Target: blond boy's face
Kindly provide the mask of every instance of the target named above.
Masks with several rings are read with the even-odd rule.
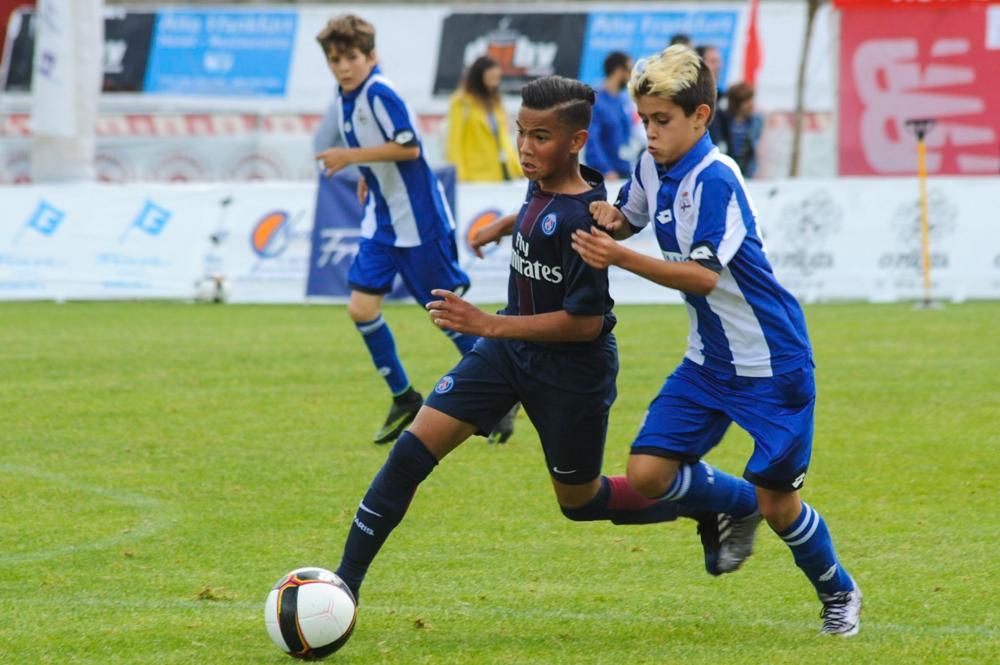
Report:
[[[356,89],[365,81],[375,64],[375,52],[366,55],[356,48],[343,51],[330,48],[327,54],[329,68],[335,77],[343,92],[351,92]]]
[[[682,108],[670,100],[655,96],[643,95],[636,98],[637,111],[646,129],[648,151],[658,164],[672,164],[680,160],[701,138],[705,132],[710,111],[708,105],[700,105],[690,116],[686,116]]]

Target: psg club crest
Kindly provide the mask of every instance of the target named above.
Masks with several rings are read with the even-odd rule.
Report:
[[[454,386],[454,379],[450,375],[446,375],[440,379],[435,388],[435,392],[439,394],[444,394],[449,392]]]
[[[557,227],[557,218],[554,213],[550,213],[543,218],[541,222],[541,231],[547,236],[552,236]]]

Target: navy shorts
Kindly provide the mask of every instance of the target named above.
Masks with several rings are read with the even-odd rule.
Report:
[[[500,420],[519,400],[539,435],[549,473],[559,482],[570,485],[585,484],[600,476],[610,408],[616,397],[616,378],[618,370],[617,346],[613,335],[609,334],[594,344],[572,349],[551,349],[520,341],[481,338],[451,371],[439,380],[425,404],[454,418],[475,425],[482,436],[490,432]]]
[[[717,375],[686,359],[669,377],[650,405],[643,424],[631,450],[632,454],[651,454],[693,463],[709,452],[722,438],[731,422],[735,422],[753,436],[754,451],[744,470],[744,478],[755,485],[772,490],[791,491],[802,487],[811,457],[815,399],[814,373],[811,365],[773,377],[755,378]]]
[[[413,247],[395,247],[365,239],[361,240],[358,253],[349,270],[348,282],[351,289],[372,294],[385,294],[391,291],[395,277],[399,273],[408,291],[422,306],[435,299],[430,293],[432,289],[445,289],[461,293],[467,289],[470,283],[469,277],[459,265],[454,233]]]

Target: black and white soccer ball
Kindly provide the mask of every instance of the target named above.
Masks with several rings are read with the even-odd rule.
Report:
[[[306,660],[318,660],[330,656],[346,644],[353,631],[357,615],[357,604],[350,589],[335,573],[319,567],[305,567],[296,569],[283,576],[274,586],[267,597],[264,610],[266,629],[273,642],[283,651],[295,658]]]
[[[219,304],[225,303],[229,300],[230,292],[230,285],[228,280],[224,276],[215,274],[203,277],[195,282],[195,287],[194,298],[196,302],[214,303]]]

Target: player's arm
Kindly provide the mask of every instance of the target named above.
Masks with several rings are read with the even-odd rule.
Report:
[[[604,324],[604,315],[575,315],[563,310],[541,314],[521,316],[506,316],[490,314],[481,310],[450,291],[436,289],[430,292],[441,300],[429,302],[426,306],[434,323],[441,328],[465,334],[495,338],[518,339],[527,341],[556,343],[592,341],[600,335]]]
[[[597,228],[592,228],[589,233],[578,230],[573,235],[573,248],[589,266],[596,268],[604,268],[614,265],[666,287],[697,295],[707,295],[717,286],[721,264],[717,271],[713,268],[718,262],[712,250],[710,257],[708,249],[701,250],[706,259],[680,262],[669,262],[637,252],[616,242],[611,236]]]
[[[629,223],[620,209],[615,206],[603,201],[590,203],[589,209],[595,224],[616,239],[621,240],[629,238],[640,230]]]
[[[498,242],[501,238],[512,234],[517,219],[517,215],[512,213],[498,218],[489,224],[477,230],[470,241],[470,245],[477,257],[483,258],[482,247],[491,243]]]
[[[325,175],[330,176],[351,165],[378,162],[395,162],[415,160],[420,157],[421,151],[419,145],[415,142],[408,145],[401,144],[396,139],[381,145],[368,147],[330,148],[317,154],[316,158],[323,166]]]
[[[648,221],[648,206],[644,187],[642,183],[641,174],[642,160],[636,165],[631,178],[620,188],[616,203],[612,205],[603,201],[594,202],[590,204],[589,211],[596,225],[618,240],[624,240],[641,231],[644,226]]]

